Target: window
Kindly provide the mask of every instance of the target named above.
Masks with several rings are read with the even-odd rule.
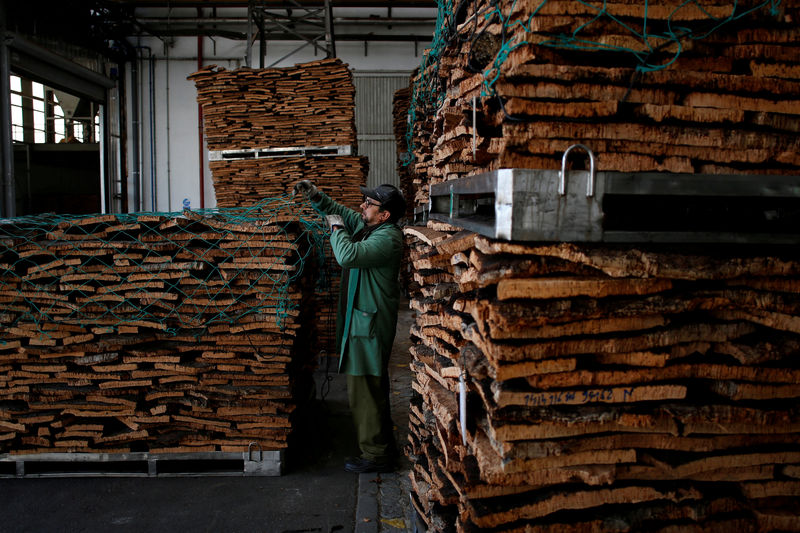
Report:
[[[75,139],[81,142],[85,142],[84,133],[84,127],[82,123],[74,122],[72,129],[72,134]]]
[[[21,89],[21,79],[17,76],[10,76],[10,84],[11,96],[10,94],[11,106],[12,134],[12,140],[21,142],[24,140],[23,119],[23,113]]]
[[[44,143],[48,142],[48,132],[52,142],[60,142],[71,135],[80,140],[84,141],[83,124],[75,124],[74,129],[65,118],[64,110],[58,101],[57,97],[42,84],[24,79],[15,75],[10,75],[12,137],[13,141],[21,142]],[[47,110],[48,96],[51,110],[49,117]],[[68,134],[68,126],[73,130]]]
[[[31,100],[33,112],[33,121],[34,143],[46,143],[46,137],[45,102],[44,85],[32,81],[31,88],[32,95]]]
[[[54,107],[53,127],[54,129],[54,139],[56,143],[60,142],[65,139],[66,123],[63,110],[60,105],[56,104]]]

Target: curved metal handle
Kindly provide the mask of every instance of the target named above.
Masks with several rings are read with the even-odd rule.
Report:
[[[260,444],[254,441],[249,443],[248,448],[248,459],[249,461],[253,461],[252,452],[253,447],[256,446],[258,451],[258,462],[262,461],[263,457],[263,453]]]
[[[559,188],[558,192],[562,196],[566,195],[566,165],[569,152],[575,148],[581,148],[586,151],[589,156],[590,162],[590,175],[587,183],[586,196],[590,197],[594,196],[594,192],[596,176],[595,169],[595,157],[590,148],[582,144],[574,144],[566,149],[562,157],[562,165],[559,182]]]

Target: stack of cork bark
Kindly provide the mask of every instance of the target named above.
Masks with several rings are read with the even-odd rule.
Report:
[[[210,152],[233,151],[224,158],[210,161],[218,207],[237,207],[253,205],[264,199],[285,196],[297,180],[306,179],[314,181],[339,202],[354,208],[361,202],[358,186],[364,184],[368,170],[368,158],[352,155],[331,155],[322,148],[341,147],[351,154],[356,153],[355,106],[355,91],[350,70],[339,59],[325,59],[288,68],[225,70],[212,65],[191,75],[198,92],[198,101],[203,107],[204,130]],[[299,157],[296,152],[274,149],[305,149]],[[267,157],[255,157],[257,149],[265,151]]]
[[[265,199],[283,197],[289,193],[298,180],[309,179],[335,200],[356,210],[361,202],[360,185],[364,185],[369,171],[368,158],[356,156],[355,90],[350,69],[338,59],[325,59],[286,68],[256,69],[242,68],[230,72],[212,65],[191,75],[198,92],[198,101],[203,107],[204,129],[210,153],[228,151],[223,158],[212,158],[209,164],[213,176],[217,205],[221,207],[239,207],[255,205]],[[340,284],[340,270],[328,248],[325,270],[330,284],[320,293],[319,312],[318,350],[335,354],[335,330],[326,326],[335,322],[336,308],[332,306]],[[303,213],[313,217],[312,211],[304,209]]]
[[[354,89],[351,72],[339,59],[325,59],[285,68],[254,69],[242,68],[230,72],[213,64],[189,76],[195,83],[199,102],[203,107],[204,129],[210,151],[285,147],[342,145],[355,146],[356,140],[354,121]]]
[[[495,5],[485,1],[464,6],[445,21],[455,32],[436,59],[414,79],[416,117],[414,147],[418,185],[417,202],[425,203],[427,184],[499,168],[560,169],[560,156],[569,145],[580,142],[595,151],[598,169],[625,172],[681,172],[711,174],[797,174],[800,170],[798,123],[800,119],[800,59],[795,44],[800,34],[796,23],[800,9],[796,2],[717,2],[701,6],[670,0],[654,6],[644,3],[618,3],[596,6],[572,0],[524,1],[504,0]],[[441,81],[441,91],[425,95],[425,87],[438,86],[431,78]]]
[[[330,157],[295,157],[212,161],[208,164],[214,175],[215,192],[218,205],[222,207],[242,207],[252,205],[264,199],[282,197],[293,190],[294,184],[303,179],[308,179],[316,183],[321,189],[341,203],[352,208],[358,207],[362,200],[359,185],[363,185],[369,168],[367,158],[354,156],[332,156]]]
[[[433,220],[404,230],[413,265],[411,305],[417,316],[412,331],[416,395],[411,406],[409,446],[414,503],[430,531],[563,532],[618,531],[800,531],[800,386],[795,354],[800,346],[800,257],[790,248],[749,248],[508,242],[496,241]],[[688,4],[671,0],[662,4],[503,1],[463,3],[442,18],[444,27],[410,85],[416,205],[426,205],[431,184],[502,168],[559,169],[564,149],[579,142],[595,151],[598,171],[799,175],[800,59],[795,45],[800,4],[766,2]],[[680,44],[661,38],[671,28]]]
[[[275,214],[253,219],[201,216],[187,211],[184,216],[134,215],[123,218],[108,215],[61,221],[54,225],[3,225],[0,258],[0,298],[3,303],[0,350],[0,452],[18,454],[49,452],[149,452],[246,451],[252,442],[264,450],[284,449],[293,429],[297,398],[307,394],[314,362],[301,328],[310,326],[314,283],[299,275],[303,265],[317,256],[300,237],[305,230],[295,215]]]
[[[800,375],[795,359],[800,342],[800,257],[792,250],[772,250],[770,254],[724,250],[708,253],[649,248],[503,242],[443,227],[406,227],[419,289],[410,302],[417,315],[412,329],[416,398],[412,405],[410,447],[415,504],[432,531],[800,531],[796,508],[800,500]],[[460,409],[460,378],[466,383],[465,401]]]

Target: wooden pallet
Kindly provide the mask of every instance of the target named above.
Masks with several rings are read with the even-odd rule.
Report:
[[[249,452],[201,452],[163,453],[132,452],[126,453],[44,453],[40,454],[0,455],[0,477],[33,478],[90,477],[190,477],[223,476],[280,476],[285,470],[285,453],[281,450],[263,451],[254,448]]]

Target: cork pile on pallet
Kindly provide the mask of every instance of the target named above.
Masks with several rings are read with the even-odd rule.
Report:
[[[297,332],[312,320],[307,311],[314,284],[297,272],[304,257],[314,258],[295,215],[265,216],[257,222],[198,215],[187,211],[182,217],[145,214],[120,218],[113,214],[63,221],[54,226],[14,227],[4,225],[0,259],[0,299],[3,303],[0,351],[0,452],[14,454],[53,452],[167,452],[246,451],[253,441],[265,450],[284,449],[293,430],[295,409],[310,383],[311,362],[306,337]],[[307,274],[315,265],[306,264]]]
[[[411,408],[410,452],[414,463],[411,475],[415,504],[432,531],[799,531],[800,475],[800,375],[796,357],[800,342],[800,258],[794,250],[693,250],[646,247],[508,243],[431,222],[427,227],[405,227],[419,286],[410,303],[417,315],[412,330],[416,397]],[[466,379],[466,431],[461,430],[459,377]]]
[[[412,329],[416,399],[412,404],[410,445],[415,503],[432,531],[641,531],[800,530],[795,508],[800,501],[800,379],[795,355],[800,344],[800,258],[785,249],[767,257],[732,250],[710,254],[566,244],[535,245],[501,242],[433,224],[404,229],[413,254],[418,290],[410,302],[417,315]],[[467,383],[466,433],[459,424],[459,376]]]
[[[349,68],[338,59],[324,59],[290,67],[261,69],[242,68],[230,71],[212,64],[188,77],[195,82],[198,94],[198,101],[203,107],[204,129],[209,151],[264,148],[322,146],[356,146],[354,107],[355,90]]]
[[[522,1],[504,0],[495,5],[485,1],[462,5],[444,21],[454,28],[441,54],[416,76],[414,87],[438,86],[430,80],[441,81],[441,97],[417,94],[414,149],[418,204],[426,203],[428,184],[500,168],[558,169],[564,149],[575,143],[583,143],[596,153],[598,170],[622,172],[670,172],[716,174],[800,174],[800,57],[796,47],[800,6],[797,2],[715,2],[699,4],[669,0],[655,5],[644,3],[603,3],[597,6],[573,0]],[[670,27],[676,34],[674,41],[662,37]],[[646,60],[644,69],[634,58]],[[680,36],[689,29],[692,37]]]
[[[217,202],[220,207],[243,207],[252,205],[266,198],[277,198],[285,196],[292,191],[294,184],[299,180],[308,179],[314,182],[327,194],[341,203],[355,209],[362,201],[359,185],[363,185],[369,169],[367,157],[351,156],[330,156],[326,157],[297,157],[211,161],[209,165],[212,172]]]
[[[324,192],[344,205],[356,209],[362,200],[359,185],[365,184],[368,173],[368,158],[355,156],[288,158],[213,161],[209,164],[212,171],[217,202],[220,207],[243,207],[253,205],[265,198],[284,198],[298,180],[309,179],[316,183]],[[326,257],[322,270],[324,279],[319,288],[317,301],[315,305],[318,315],[315,350],[330,355],[338,354],[335,345],[335,331],[334,327],[337,311],[335,304],[341,281],[341,269],[333,256],[330,246],[326,245],[324,252]],[[298,215],[310,221],[319,217],[304,199],[294,199]],[[317,230],[322,231],[322,225]]]
[[[254,205],[265,199],[285,197],[297,181],[308,178],[334,199],[346,206],[357,209],[361,202],[360,185],[364,185],[369,171],[369,158],[356,155],[355,90],[351,73],[346,64],[335,58],[310,62],[285,68],[224,70],[213,65],[191,75],[198,92],[198,101],[203,107],[204,128],[209,151],[288,148],[309,148],[303,155],[281,156],[279,151],[270,152],[267,158],[238,157],[234,154],[224,159],[210,161],[217,203],[221,207],[241,207]],[[335,303],[341,280],[341,272],[328,247],[324,266],[326,286],[321,289],[316,307],[319,314],[316,350],[336,355],[334,322],[336,314]],[[349,155],[328,155],[316,149],[330,146],[349,147]],[[309,209],[303,208],[299,212],[313,217]]]

